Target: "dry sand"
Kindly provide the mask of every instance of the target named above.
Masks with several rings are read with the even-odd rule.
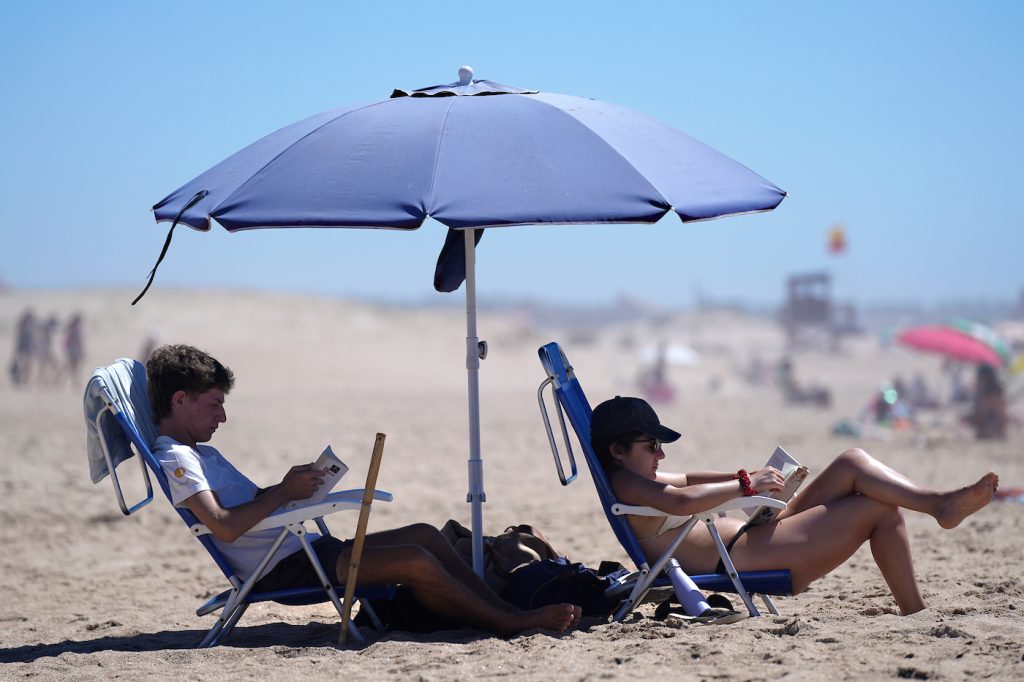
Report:
[[[80,395],[89,368],[138,353],[147,332],[157,327],[162,342],[190,342],[228,362],[239,378],[227,406],[230,419],[213,441],[259,484],[274,484],[291,464],[311,460],[329,442],[362,478],[376,431],[388,436],[379,486],[395,493],[395,503],[374,506],[370,531],[423,520],[440,526],[450,516],[467,524],[464,314],[459,310],[388,310],[346,301],[267,295],[163,290],[151,293],[134,309],[127,291],[10,292],[0,295],[0,359],[10,359],[14,322],[26,305],[43,314],[82,311],[86,317],[87,368],[72,386],[14,388],[0,381],[0,454],[2,458],[0,678],[89,679],[97,678],[292,679],[300,676],[439,679],[510,676],[519,679],[693,678],[698,679],[947,679],[1024,677],[1023,504],[994,503],[952,531],[942,531],[932,519],[908,512],[908,528],[929,610],[901,619],[866,547],[800,596],[779,599],[783,617],[768,616],[722,627],[676,626],[653,620],[648,609],[620,624],[588,619],[582,629],[560,636],[536,631],[505,639],[468,631],[374,636],[365,648],[336,649],[337,619],[330,606],[294,608],[260,604],[251,608],[227,643],[214,650],[191,650],[212,620],[193,615],[200,601],[223,588],[223,578],[162,498],[128,519],[119,514],[109,482],[89,482]],[[857,411],[880,380],[920,370],[937,383],[938,360],[880,348],[874,338],[852,341],[841,356],[813,353],[797,356],[798,377],[828,384],[837,399],[830,410],[785,406],[774,388],[748,386],[734,372],[756,348],[767,361],[781,354],[782,337],[770,323],[726,313],[689,314],[652,324],[608,328],[587,344],[569,329],[537,329],[523,314],[482,314],[480,332],[492,349],[482,368],[482,425],[486,483],[485,530],[493,534],[514,523],[532,523],[571,559],[595,566],[602,558],[627,562],[601,515],[587,474],[566,489],[558,484],[534,398],[542,375],[535,348],[552,339],[563,341],[591,399],[635,391],[636,341],[663,336],[696,346],[705,353],[700,367],[672,369],[681,397],[658,411],[686,436],[667,453],[679,470],[755,468],[780,443],[816,471],[844,448],[858,444],[929,486],[958,487],[992,468],[1005,486],[1024,485],[1023,433],[1017,428],[1006,443],[979,443],[953,427],[951,415],[930,418],[927,442],[906,433],[864,441],[833,437],[830,426]],[[352,520],[331,521],[345,535]]]

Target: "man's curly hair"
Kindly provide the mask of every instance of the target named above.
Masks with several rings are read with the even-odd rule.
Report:
[[[162,346],[154,350],[146,364],[148,380],[148,394],[153,413],[154,421],[158,423],[171,413],[171,398],[177,391],[182,390],[194,396],[214,388],[219,388],[226,393],[230,391],[234,383],[234,376],[231,370],[203,351],[188,345],[177,344]]]

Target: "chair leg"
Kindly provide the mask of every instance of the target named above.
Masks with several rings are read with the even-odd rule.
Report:
[[[719,554],[727,573],[731,580],[737,593],[740,597],[747,608],[751,617],[757,617],[761,615],[739,577],[737,572],[726,547],[717,529],[714,524],[713,519],[709,517],[705,521],[716,545]]]
[[[637,577],[630,594],[617,609],[614,616],[614,621],[620,621],[633,610],[650,588],[650,585],[653,581],[653,575],[649,569],[642,569]]]
[[[217,621],[200,642],[197,648],[210,648],[218,645],[231,631],[235,625],[247,609],[249,604],[245,602],[236,602],[225,605],[223,610]]]
[[[320,562],[300,526],[298,529],[289,529],[298,537],[303,548],[323,587],[342,620],[341,627],[347,629],[357,643],[364,644],[365,640],[352,620],[345,618],[345,612],[341,600],[331,582],[327,577]]]
[[[766,594],[759,594],[761,598],[769,612],[774,615],[781,615],[777,608],[770,596]]]
[[[385,629],[382,622],[368,599],[359,599],[360,611],[364,611],[370,619],[375,630],[379,633],[383,633]]]
[[[250,605],[247,601],[238,605],[230,617],[224,625],[221,631],[210,644],[211,647],[219,645],[231,632],[237,623],[244,614]]]

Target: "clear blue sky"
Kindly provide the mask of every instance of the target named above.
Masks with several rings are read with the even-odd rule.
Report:
[[[528,296],[548,300],[597,303],[625,294],[665,305],[688,304],[697,288],[719,298],[778,301],[787,272],[828,267],[836,274],[838,293],[860,302],[896,299],[927,304],[950,298],[1012,299],[1024,285],[1021,187],[1024,180],[1024,2],[781,2],[777,3],[465,2],[52,2],[41,0],[0,7],[3,105],[0,109],[0,279],[12,287],[142,286],[167,232],[148,212],[154,203],[210,166],[269,132],[323,109],[388,97],[393,87],[412,88],[454,81],[458,65],[471,64],[478,77],[527,88],[605,99],[648,113],[691,134],[750,167],[790,193],[776,212],[684,225],[671,215],[656,226],[538,227],[491,230],[480,245],[478,260],[480,297]],[[154,286],[225,286],[432,301],[431,277],[444,229],[430,222],[416,233],[345,230],[263,230],[230,235],[218,227],[206,234],[180,227]],[[824,249],[829,226],[845,223],[851,248],[843,258],[830,258]]]

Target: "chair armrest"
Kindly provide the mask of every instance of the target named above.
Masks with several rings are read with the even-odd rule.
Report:
[[[710,509],[699,512],[701,514],[715,513],[747,508],[758,507],[763,505],[779,509],[786,509],[786,503],[778,499],[762,496],[752,496],[748,497],[737,497]],[[618,515],[659,516],[666,516],[665,512],[651,507],[628,505],[618,503],[613,505],[611,509],[613,514]],[[676,517],[680,519],[689,517]]]
[[[248,530],[246,533],[281,527],[322,517],[340,511],[360,508],[364,489],[355,489],[330,493],[320,502],[304,506],[300,505],[292,509],[280,509],[271,514]],[[391,493],[375,490],[373,496],[374,501],[390,502],[394,499]],[[203,524],[195,524],[190,527],[193,534],[199,536],[213,533]]]

